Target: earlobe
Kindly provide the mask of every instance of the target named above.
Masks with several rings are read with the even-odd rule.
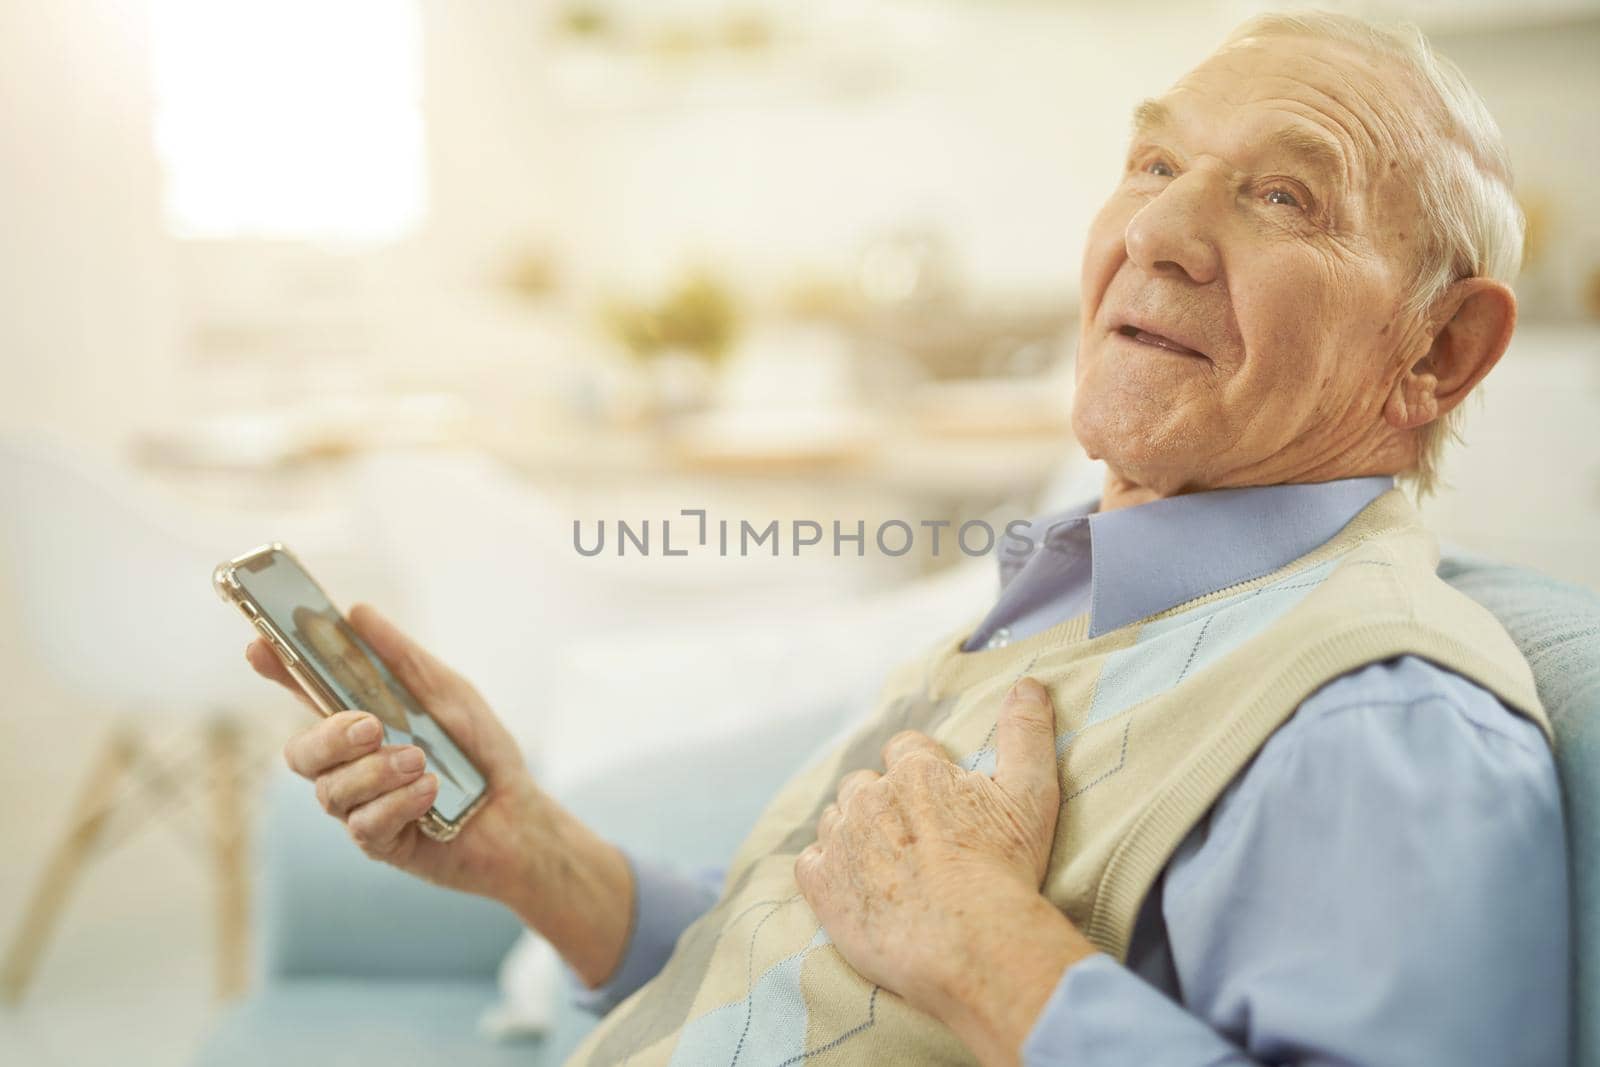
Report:
[[[1437,377],[1426,371],[1427,363],[1426,358],[1406,371],[1394,385],[1384,404],[1383,414],[1386,422],[1397,430],[1409,430],[1418,428],[1440,417],[1438,397],[1439,383]]]

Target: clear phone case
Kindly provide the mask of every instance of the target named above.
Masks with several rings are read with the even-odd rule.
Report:
[[[236,606],[269,643],[290,674],[310,697],[321,714],[326,716],[354,708],[356,702],[341,697],[305,660],[311,652],[291,639],[240,579],[240,572],[276,555],[282,557],[299,570],[300,576],[321,594],[321,588],[282,544],[273,542],[216,566],[213,577],[214,587],[223,600]],[[451,841],[488,797],[484,787],[465,809],[453,819],[447,819],[436,806],[417,821],[425,836],[437,841]],[[429,770],[437,772],[443,769],[435,766],[435,757],[430,753]],[[397,679],[388,677],[389,684],[404,689]],[[421,708],[414,695],[407,693],[412,704]],[[374,708],[361,707],[356,709],[377,713]],[[455,749],[454,741],[448,747]]]

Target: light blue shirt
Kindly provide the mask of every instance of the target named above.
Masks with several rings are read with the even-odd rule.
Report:
[[[1337,678],[1302,703],[1183,841],[1143,906],[1124,965],[1100,953],[1066,969],[1021,1051],[1028,1067],[1212,1067],[1251,1064],[1556,1067],[1567,1062],[1569,1017],[1568,888],[1561,803],[1554,761],[1540,731],[1476,684],[1408,655]],[[1098,515],[1091,504],[1046,517],[1001,546],[1001,596],[964,645],[968,650],[1024,637],[1087,610],[1095,634],[1277,569],[1325,542],[1392,482],[1384,477],[1192,494]],[[630,857],[636,883],[634,931],[618,972],[605,987],[576,994],[581,1007],[607,1011],[660,970],[683,929],[716,902],[721,872],[686,875]]]

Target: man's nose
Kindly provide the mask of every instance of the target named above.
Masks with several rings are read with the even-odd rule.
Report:
[[[1202,285],[1215,281],[1220,269],[1220,262],[1213,236],[1212,200],[1217,196],[1202,173],[1191,172],[1174,179],[1130,219],[1125,230],[1125,243],[1129,259],[1152,276],[1181,277]]]

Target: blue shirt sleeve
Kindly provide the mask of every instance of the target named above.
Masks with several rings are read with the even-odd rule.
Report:
[[[1553,1067],[1567,1063],[1571,986],[1567,868],[1560,794],[1552,755],[1539,730],[1472,683],[1410,656],[1346,674],[1310,698],[1270,740],[1186,840],[1167,867],[1160,902],[1178,1000],[1105,955],[1091,957],[1066,971],[1022,1049],[1026,1065],[1210,1067],[1223,1064],[1498,1065]]]
[[[633,876],[634,895],[630,931],[622,960],[613,975],[604,985],[588,990],[569,967],[565,971],[575,1005],[598,1016],[608,1012],[662,970],[682,932],[717,902],[725,872],[714,867],[686,873],[624,853]]]

